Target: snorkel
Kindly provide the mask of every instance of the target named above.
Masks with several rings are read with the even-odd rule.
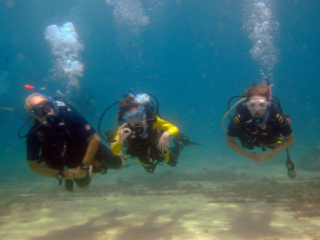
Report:
[[[130,93],[129,95],[134,96],[132,97],[136,97],[139,95],[131,88],[129,89]]]
[[[149,100],[151,100],[149,95],[144,93],[142,94],[138,94],[132,89],[130,89],[130,94],[128,94],[136,100],[134,101],[140,104],[144,107],[143,105],[149,102],[151,101]]]
[[[39,89],[39,88],[28,85],[25,85],[25,88],[29,90],[34,90],[36,91],[48,99],[48,101],[51,101],[49,102],[54,103],[54,100],[48,95],[41,90],[44,90],[44,88]]]

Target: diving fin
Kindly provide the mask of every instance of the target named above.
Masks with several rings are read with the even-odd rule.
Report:
[[[194,142],[188,139],[188,137],[187,137],[182,133],[180,133],[174,137],[173,142],[176,143],[177,143],[183,146],[183,147],[188,146],[192,146],[201,145],[200,143]]]
[[[188,140],[186,144],[186,145],[183,146],[191,146],[202,145],[199,143],[195,142],[188,139]]]

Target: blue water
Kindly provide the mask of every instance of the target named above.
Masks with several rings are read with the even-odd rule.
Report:
[[[91,89],[97,106],[96,111],[99,116],[106,107],[118,100],[132,88],[139,92],[147,92],[156,96],[160,102],[162,118],[177,125],[189,138],[202,144],[196,149],[185,149],[184,155],[194,154],[198,165],[213,168],[201,155],[223,158],[225,154],[232,157],[225,160],[240,162],[239,158],[228,149],[225,143],[225,135],[221,127],[221,120],[227,109],[227,102],[230,97],[243,94],[244,90],[254,82],[260,83],[263,78],[259,71],[261,67],[249,54],[253,45],[244,26],[244,18],[243,5],[245,1],[215,0],[140,1],[145,14],[149,16],[149,23],[138,28],[139,34],[131,33],[136,28],[131,25],[119,24],[113,14],[116,5],[109,5],[103,0],[96,1],[84,0],[76,1],[10,0],[0,2],[0,70],[8,73],[6,90],[0,94],[0,107],[19,109],[31,92],[23,88],[25,84],[46,88],[47,92],[52,95],[60,88],[60,81],[51,81],[50,74],[55,58],[51,53],[50,45],[44,38],[44,31],[49,24],[60,26],[66,22],[72,22],[84,49],[79,58],[84,66],[84,76],[79,78],[80,87]],[[320,146],[319,78],[320,46],[320,20],[319,16],[320,2],[316,1],[288,0],[273,0],[274,14],[280,25],[279,31],[274,38],[274,43],[279,50],[272,72],[273,94],[280,98],[285,112],[290,115],[295,142],[291,150],[293,160],[297,160],[306,151]],[[28,116],[23,109],[15,113],[1,109],[1,139],[0,143],[1,161],[0,175],[21,178],[25,175],[31,182],[34,176],[29,171],[25,157],[25,141],[17,138],[17,131]],[[106,114],[102,131],[112,128],[117,108]],[[97,129],[98,118],[91,122]]]

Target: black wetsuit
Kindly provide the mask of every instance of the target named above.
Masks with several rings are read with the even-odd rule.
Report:
[[[277,109],[273,102],[270,108],[270,114],[266,125],[266,129],[261,129],[258,125],[253,122],[253,118],[250,113],[246,106],[242,103],[237,107],[237,111],[235,116],[233,116],[230,122],[227,133],[228,136],[238,138],[241,142],[243,148],[254,149],[254,147],[261,147],[264,151],[266,147],[271,148],[275,148],[278,144],[282,142],[282,137],[286,137],[292,133],[292,129],[291,128],[288,120],[282,111]]]
[[[144,138],[138,135],[131,134],[124,142],[124,147],[128,149],[124,151],[126,155],[130,155],[131,157],[138,158],[140,163],[145,169],[147,172],[152,173],[154,172],[157,165],[164,162],[173,167],[177,166],[179,156],[183,146],[179,144],[175,144],[175,146],[169,151],[163,154],[159,151],[158,144],[159,139],[164,131],[159,129],[155,129],[152,127],[155,120],[149,120],[147,130],[147,138]]]
[[[58,118],[58,124],[52,125],[51,127],[45,126],[38,127],[40,123],[36,121],[33,127],[31,128],[27,137],[27,160],[32,161],[34,160],[44,162],[50,168],[59,170],[62,172],[65,167],[70,168],[75,168],[81,165],[83,159],[86,153],[89,142],[87,139],[94,133],[96,132],[86,120],[82,116],[77,113],[67,111],[63,120]],[[100,144],[93,161],[97,161],[102,162],[106,169],[117,169],[121,166],[122,162],[121,158],[112,154],[111,150],[101,144]],[[85,178],[79,179],[73,179],[79,187],[88,185],[90,181],[90,177],[88,173]]]

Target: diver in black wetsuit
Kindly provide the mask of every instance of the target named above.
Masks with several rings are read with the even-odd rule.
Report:
[[[69,111],[62,106],[58,106],[59,101],[55,101],[51,98],[47,98],[39,93],[35,93],[27,97],[25,107],[35,120],[34,124],[27,135],[27,158],[30,167],[33,172],[49,177],[54,177],[58,179],[60,183],[64,178],[66,181],[66,190],[72,191],[74,181],[79,188],[84,190],[88,188],[91,181],[91,172],[97,172],[106,173],[107,169],[122,169],[125,165],[124,161],[121,157],[113,155],[109,149],[100,143],[100,139],[92,127],[82,116],[75,112]],[[46,163],[43,166],[42,162]]]
[[[289,120],[285,115],[281,108],[277,108],[272,100],[271,86],[260,85],[254,84],[245,91],[245,102],[240,103],[237,108],[236,115],[232,117],[228,129],[226,142],[231,149],[245,157],[257,163],[261,163],[264,162],[290,147],[294,141],[292,131]],[[252,150],[256,147],[261,147],[264,151],[260,153],[246,151],[245,148]],[[288,169],[289,177],[293,178],[295,177],[294,166],[292,162],[292,169]],[[237,144],[236,139],[240,140],[241,146]],[[266,148],[272,149],[270,152],[265,152]]]

